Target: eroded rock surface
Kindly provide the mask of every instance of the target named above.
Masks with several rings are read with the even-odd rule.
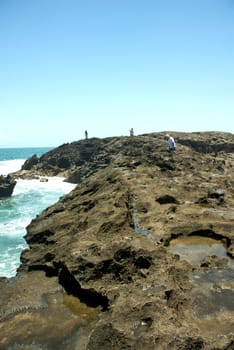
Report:
[[[221,133],[173,133],[178,148],[173,154],[168,152],[164,133],[152,133],[143,136],[85,140],[61,146],[40,158],[29,170],[24,169],[16,175],[25,177],[35,175],[61,175],[77,183],[77,187],[58,202],[38,215],[27,228],[26,240],[30,247],[21,254],[21,265],[15,278],[0,280],[0,308],[1,312],[0,335],[0,349],[59,349],[63,350],[156,349],[185,350],[189,349],[232,350],[234,342],[234,268],[233,264],[234,250],[234,180],[233,176],[234,162],[234,135]],[[193,236],[215,240],[225,248],[226,254],[223,258],[208,254],[200,263],[194,264],[169,251],[169,242],[174,239]]]
[[[16,182],[13,177],[9,176],[11,175],[3,176],[5,175],[0,175],[0,198],[3,197],[7,197],[11,196],[14,190],[16,183]]]

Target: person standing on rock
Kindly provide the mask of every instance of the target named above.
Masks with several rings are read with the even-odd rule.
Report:
[[[134,136],[134,129],[132,128],[130,128],[129,133],[130,131],[130,135],[131,137]]]
[[[175,151],[176,147],[174,139],[171,135],[168,134],[166,135],[168,144],[169,151]]]
[[[85,132],[85,139],[88,139],[88,133],[86,129]]]

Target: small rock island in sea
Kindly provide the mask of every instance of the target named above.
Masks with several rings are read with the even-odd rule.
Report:
[[[30,178],[38,176],[64,176],[66,180],[77,184],[76,188],[41,213],[29,224],[25,238],[29,248],[21,253],[21,264],[14,279],[0,278],[0,349],[65,350],[141,350],[234,350],[234,134],[218,132],[186,133],[172,132],[177,147],[175,152],[168,152],[165,132],[129,137],[92,138],[62,145],[38,158],[29,159],[15,177]]]
[[[5,175],[0,175],[0,198],[4,197],[8,197],[11,196],[14,190],[16,183],[16,181],[10,175],[4,176]]]

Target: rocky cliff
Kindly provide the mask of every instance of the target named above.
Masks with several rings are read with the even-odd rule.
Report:
[[[133,137],[122,137],[84,140],[63,145],[38,158],[29,159],[15,176],[29,177],[60,175],[78,185],[74,190],[35,218],[27,228],[26,241],[30,247],[21,254],[21,265],[15,278],[0,280],[1,331],[0,349],[68,349],[108,350],[113,349],[181,349],[234,350],[234,225],[234,134],[209,132],[205,133],[172,133],[178,146],[175,152],[168,152],[164,133],[155,133]]]

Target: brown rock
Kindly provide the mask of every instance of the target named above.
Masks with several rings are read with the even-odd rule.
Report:
[[[233,153],[234,135],[221,133],[173,133],[178,149],[172,154],[168,152],[163,132],[140,136],[102,139],[90,139],[63,145],[40,158],[39,162],[29,172],[43,176],[60,174],[79,183],[74,190],[35,218],[27,228],[26,240],[30,247],[21,254],[21,265],[15,278],[0,280],[1,339],[0,349],[44,349],[48,350],[103,349],[170,349],[175,350],[184,349],[231,349],[233,343],[234,315],[234,292],[232,255],[234,239],[234,206]],[[229,252],[228,265],[220,258],[212,256],[205,258],[201,264],[195,266],[171,253],[167,245],[175,237],[195,236],[215,238]],[[206,203],[202,202],[200,198],[206,198]]]

